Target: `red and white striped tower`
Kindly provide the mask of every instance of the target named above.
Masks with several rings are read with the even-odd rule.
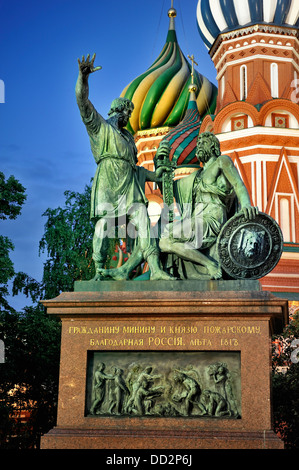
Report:
[[[229,155],[234,161],[250,193],[252,204],[257,205],[259,210],[272,216],[280,225],[284,238],[284,250],[280,261],[275,269],[260,281],[263,289],[278,292],[292,300],[299,300],[299,105],[299,40],[298,29],[299,6],[298,1],[257,1],[242,0],[225,2],[221,1],[205,1],[199,0],[197,12],[198,26],[217,70],[217,77],[219,88],[217,104],[215,114],[206,116],[199,131],[213,131],[220,140],[222,153]],[[212,17],[208,18],[210,12]]]

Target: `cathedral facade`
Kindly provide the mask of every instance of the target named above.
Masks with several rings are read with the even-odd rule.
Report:
[[[160,55],[150,68],[126,87],[122,94],[133,101],[135,108],[130,124],[130,130],[134,133],[138,152],[138,164],[153,171],[155,153],[161,140],[166,137],[172,144],[172,158],[177,164],[175,178],[185,177],[198,167],[194,152],[196,144],[195,134],[207,131],[213,132],[219,138],[222,153],[231,156],[249,192],[252,204],[275,219],[281,227],[284,240],[284,247],[281,259],[273,271],[260,280],[263,289],[278,293],[288,298],[295,308],[299,307],[299,182],[299,8],[297,0],[198,0],[196,13],[199,33],[217,70],[218,91],[208,79],[196,71],[183,54],[178,44],[175,29],[176,12],[172,7],[168,12],[169,28],[165,45]],[[147,196],[149,200],[149,212],[154,224],[159,216],[162,197],[159,189],[154,183],[147,183]]]

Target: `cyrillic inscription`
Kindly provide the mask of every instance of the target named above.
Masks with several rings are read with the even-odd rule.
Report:
[[[84,325],[78,326],[71,326],[67,329],[69,334],[75,336],[79,336],[83,335],[88,337],[89,346],[103,348],[139,348],[147,347],[155,349],[160,349],[172,347],[180,348],[209,347],[238,347],[240,344],[240,337],[247,335],[261,335],[261,326],[252,324],[247,325],[229,324],[220,326],[216,324],[205,324],[199,323],[190,325],[190,323],[170,324],[160,325],[153,322],[154,324],[99,325],[92,327]]]

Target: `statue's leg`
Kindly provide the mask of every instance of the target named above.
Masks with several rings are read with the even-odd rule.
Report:
[[[150,272],[150,279],[153,280],[173,280],[177,279],[173,276],[162,270],[160,261],[159,256],[159,251],[155,251],[157,252],[154,252],[146,258],[149,266]]]
[[[128,279],[131,272],[135,269],[142,263],[143,259],[143,255],[141,251],[137,245],[133,250],[132,254],[124,264],[118,268],[106,269],[102,268],[98,270],[102,278],[107,280],[111,279],[116,280],[124,280]]]
[[[222,271],[218,263],[210,259],[200,251],[196,249],[192,249],[185,243],[173,241],[171,238],[164,237],[160,239],[160,248],[163,252],[168,253],[172,253],[185,260],[197,263],[203,266],[207,269],[207,273],[211,276],[211,279],[220,279],[222,276]]]
[[[107,235],[108,221],[102,218],[97,221],[94,232],[93,241],[93,259],[95,264],[96,274],[93,280],[100,280],[101,276],[100,269],[104,268],[107,258],[109,246],[109,240]]]
[[[143,257],[148,263],[150,270],[150,280],[174,280],[175,278],[164,271],[161,267],[160,258],[159,259],[160,252],[158,247],[157,238],[151,238],[150,221],[147,213],[146,206],[139,204],[137,210],[136,209],[130,218],[130,220],[134,225],[137,232],[138,240],[138,244],[143,255]]]

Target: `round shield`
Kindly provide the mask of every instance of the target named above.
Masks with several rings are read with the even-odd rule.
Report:
[[[237,279],[258,279],[268,274],[277,264],[281,256],[283,248],[283,238],[281,230],[275,220],[265,213],[260,213],[252,220],[247,220],[242,212],[234,216],[225,223],[218,237],[217,245],[217,249],[222,269],[231,277]]]

